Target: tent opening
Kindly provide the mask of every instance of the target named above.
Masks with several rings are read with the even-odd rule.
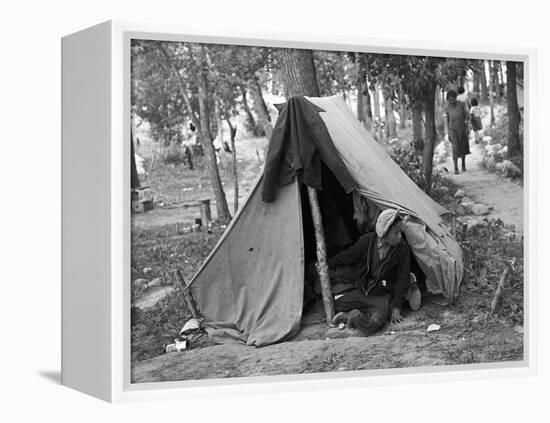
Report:
[[[362,234],[373,231],[376,217],[380,211],[373,202],[369,203],[372,218],[360,223],[353,219],[356,209],[353,193],[346,193],[331,170],[322,162],[322,190],[317,191],[319,203],[323,224],[327,254],[327,258],[332,256],[354,244]],[[312,265],[317,259],[315,234],[306,185],[301,182],[300,189],[304,246],[304,314],[320,294],[317,275],[312,270]],[[422,291],[426,291],[425,276],[417,262],[415,256],[411,252],[411,270],[415,275]],[[353,280],[354,267],[343,271],[337,279],[345,280]],[[347,287],[340,285],[335,287],[332,279],[334,293],[343,292]],[[403,236],[406,241],[406,236],[403,232]]]

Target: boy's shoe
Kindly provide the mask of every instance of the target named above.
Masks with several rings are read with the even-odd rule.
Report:
[[[345,323],[347,326],[348,317],[348,313],[346,312],[339,312],[334,316],[332,320],[332,324],[335,326],[337,326],[341,323]]]

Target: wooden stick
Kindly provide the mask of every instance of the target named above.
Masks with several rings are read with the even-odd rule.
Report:
[[[334,309],[332,293],[329,276],[324,233],[322,222],[322,217],[318,201],[316,189],[307,186],[310,207],[313,220],[316,241],[317,263],[317,271],[319,276],[322,295],[326,318],[327,325],[332,325],[332,319],[334,316]]]
[[[198,311],[195,299],[193,297],[191,292],[189,288],[186,284],[184,279],[180,271],[181,270],[176,270],[177,280],[179,281],[179,285],[182,290],[187,305],[194,319],[201,319],[200,313]]]
[[[509,262],[506,266],[501,277],[491,304],[491,308],[487,318],[488,320],[495,313],[501,301],[504,290],[504,285],[506,282],[513,265],[513,262]]]

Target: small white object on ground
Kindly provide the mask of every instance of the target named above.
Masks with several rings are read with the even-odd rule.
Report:
[[[200,323],[198,319],[193,318],[186,322],[185,324],[181,330],[180,330],[179,334],[182,335],[189,331],[194,330],[200,329]]]
[[[338,326],[338,329],[343,330],[345,327],[345,323],[341,322]]]
[[[166,353],[177,352],[176,344],[175,343],[173,344],[168,344],[165,349],[165,351]]]
[[[430,324],[427,329],[427,332],[436,331],[440,330],[441,326],[437,324]]]

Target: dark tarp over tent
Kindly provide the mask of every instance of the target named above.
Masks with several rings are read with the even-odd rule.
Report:
[[[210,336],[219,341],[236,340],[250,345],[263,346],[293,337],[300,328],[304,295],[304,269],[311,254],[315,249],[308,203],[304,199],[303,189],[304,183],[319,189],[327,241],[330,248],[330,225],[334,223],[333,216],[340,216],[351,241],[357,239],[357,229],[351,220],[353,209],[352,194],[364,198],[369,205],[379,211],[390,207],[399,209],[404,217],[403,230],[415,260],[422,272],[429,292],[443,294],[450,303],[457,298],[463,275],[462,252],[441,217],[446,211],[414,184],[354,116],[340,97],[316,98],[294,97],[279,108],[279,114],[270,143],[264,171],[257,178],[249,195],[217,244],[189,285],[196,299]]]

